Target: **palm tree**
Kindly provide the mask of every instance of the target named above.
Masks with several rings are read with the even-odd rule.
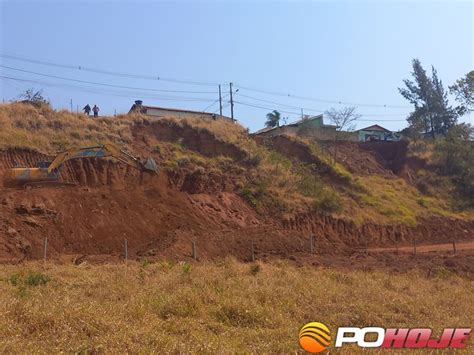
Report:
[[[281,113],[276,110],[273,110],[273,111],[267,114],[266,116],[267,120],[265,123],[266,127],[275,127],[279,126],[281,117]]]

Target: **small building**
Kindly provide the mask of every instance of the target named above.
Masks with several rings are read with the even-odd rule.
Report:
[[[214,119],[212,120],[221,119],[225,119],[231,121],[236,121],[229,117],[217,114],[200,111],[196,111],[184,109],[167,108],[156,106],[143,105],[143,100],[136,100],[130,109],[128,113],[139,113],[158,118],[163,117],[191,118],[197,118]]]
[[[381,126],[376,124],[359,130],[357,131],[359,136],[359,141],[363,142],[370,141],[400,141],[400,134],[396,132],[393,132]]]
[[[328,125],[324,123],[323,114],[315,116],[305,116],[300,120],[286,125],[274,127],[266,127],[252,134],[258,136],[268,136],[289,135],[306,137],[318,140],[332,140],[335,136],[337,127],[334,125]]]

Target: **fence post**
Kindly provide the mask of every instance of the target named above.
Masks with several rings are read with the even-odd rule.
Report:
[[[452,243],[454,255],[456,255],[456,247],[455,242],[453,239]]]
[[[194,240],[192,243],[192,256],[194,260],[197,260],[197,252],[196,243]]]
[[[128,260],[128,246],[127,239],[125,239],[124,244],[125,258],[125,262],[129,261]]]
[[[44,263],[46,263],[47,257],[47,251],[48,243],[48,239],[49,238],[45,237],[44,244],[44,251],[43,255]]]
[[[254,262],[255,262],[255,253],[254,248],[254,244],[252,241],[251,246],[251,261]]]
[[[416,236],[414,236],[413,239],[414,255],[418,254],[417,253],[416,248]]]
[[[312,255],[314,252],[314,235],[311,235],[310,238],[310,251]]]

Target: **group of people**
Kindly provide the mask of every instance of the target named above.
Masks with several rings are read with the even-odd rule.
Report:
[[[98,114],[100,110],[98,106],[94,104],[92,110],[88,103],[83,109],[84,113],[89,116],[90,116],[91,109],[94,117],[98,117]]]

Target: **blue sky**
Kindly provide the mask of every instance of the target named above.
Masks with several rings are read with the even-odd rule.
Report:
[[[55,108],[69,108],[71,98],[74,110],[88,103],[100,105],[102,114],[126,113],[135,99],[144,99],[144,104],[203,110],[217,99],[217,83],[222,83],[224,95],[229,91],[228,82],[235,82],[235,117],[252,131],[263,127],[266,113],[273,109],[283,111],[289,122],[298,119],[301,106],[308,115],[350,103],[357,104],[361,119],[357,124],[358,129],[376,122],[394,130],[405,127],[410,106],[396,90],[410,74],[412,58],[419,58],[427,69],[434,64],[446,87],[474,68],[474,7],[472,2],[447,1],[443,2],[323,1],[135,1],[56,2],[44,1],[0,1],[0,54],[67,65],[76,68],[65,68],[0,57],[0,75],[10,79],[0,78],[0,97],[8,101],[29,87],[41,88]],[[79,66],[89,68],[154,77],[203,82],[210,85],[185,84],[161,80],[118,76],[79,70]],[[31,72],[111,85],[139,88],[129,89],[64,80],[38,75]],[[283,94],[274,95],[246,88],[252,88]],[[212,112],[219,108],[215,103],[207,110]],[[474,123],[472,115],[461,120]],[[228,105],[223,114],[231,115]],[[304,100],[292,96],[309,98]]]

